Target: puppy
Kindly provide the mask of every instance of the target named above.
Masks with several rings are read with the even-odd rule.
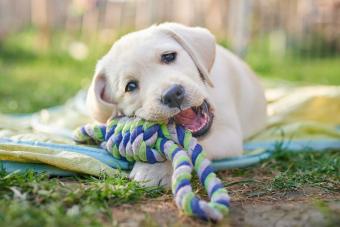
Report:
[[[88,92],[87,103],[91,116],[96,120],[104,123],[112,116],[121,115],[134,116],[153,121],[166,121],[170,119],[190,130],[207,152],[208,157],[212,160],[241,155],[243,140],[257,132],[265,126],[266,118],[266,103],[263,90],[257,78],[244,62],[227,50],[216,44],[214,36],[206,29],[198,27],[189,27],[174,23],[165,23],[125,35],[115,43],[109,51],[97,64],[94,77]],[[136,162],[129,177],[142,182],[147,186],[160,185],[168,187],[171,182],[172,167],[169,162],[153,164],[142,163]]]

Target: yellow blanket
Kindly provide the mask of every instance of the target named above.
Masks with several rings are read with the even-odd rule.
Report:
[[[116,171],[104,163],[88,155],[70,151],[66,149],[59,149],[11,144],[1,142],[1,138],[9,138],[15,141],[38,141],[61,144],[75,144],[72,140],[72,132],[76,127],[90,122],[85,107],[85,92],[81,91],[75,97],[71,99],[62,106],[44,110],[30,115],[6,115],[0,114],[0,159],[4,169],[13,161],[27,163],[42,163],[63,170],[79,173],[83,173],[97,176],[103,173],[112,175],[116,173]],[[315,141],[318,143],[311,143],[311,148],[319,149],[319,144],[323,143],[321,147],[325,148],[329,144],[340,149],[340,86],[297,86],[284,82],[266,82],[265,84],[268,103],[268,124],[266,129],[246,141],[246,145],[260,144],[257,148],[262,145],[266,148],[266,144],[285,141]]]

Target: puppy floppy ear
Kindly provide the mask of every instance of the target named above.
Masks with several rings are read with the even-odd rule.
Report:
[[[86,104],[92,118],[99,122],[104,123],[112,116],[117,114],[116,109],[116,105],[112,103],[111,93],[108,88],[109,88],[106,77],[104,73],[98,63],[96,71],[91,84],[88,90]]]
[[[211,86],[213,86],[212,82],[209,77],[209,73],[213,65],[215,58],[216,44],[215,37],[206,29],[199,27],[188,27],[180,24],[174,23],[165,23],[160,25],[157,27],[165,32],[175,39],[183,48],[189,55],[193,60],[196,66],[199,71],[202,78],[204,80]]]

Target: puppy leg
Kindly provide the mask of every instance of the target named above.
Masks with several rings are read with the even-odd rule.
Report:
[[[238,156],[242,155],[243,151],[243,147],[242,136],[238,130],[234,130],[229,128],[225,128],[222,130],[217,130],[210,132],[212,133],[206,136],[210,138],[206,138],[201,141],[199,141],[202,146],[207,153],[207,157],[212,160],[216,160],[225,158],[229,157]]]
[[[136,162],[129,176],[130,179],[133,179],[139,182],[143,185],[148,187],[149,186],[162,186],[167,189],[170,189],[172,172],[173,172],[171,163],[167,160],[166,162],[151,164],[139,162]]]

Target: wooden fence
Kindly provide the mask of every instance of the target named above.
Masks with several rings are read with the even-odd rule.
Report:
[[[278,54],[285,54],[287,48],[298,49],[302,52],[307,50],[312,54],[320,55],[327,54],[337,54],[340,50],[340,0],[211,0],[0,0],[0,40],[11,33],[19,31],[30,25],[37,27],[48,37],[51,31],[60,30],[71,33],[80,33],[85,36],[89,34],[98,34],[104,32],[109,34],[126,29],[140,29],[156,23],[167,21],[174,21],[189,25],[195,25],[204,26],[211,30],[219,39],[226,39],[234,51],[240,55],[245,55],[250,41],[257,40],[265,40],[269,42],[271,51]]]

